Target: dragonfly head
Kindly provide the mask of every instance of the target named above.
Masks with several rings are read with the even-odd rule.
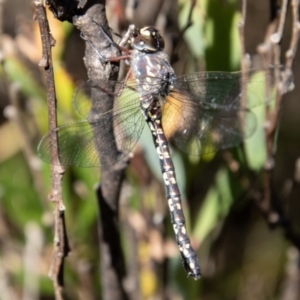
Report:
[[[136,28],[132,31],[131,36],[131,44],[133,48],[141,52],[146,53],[153,53],[158,51],[162,51],[164,48],[164,41],[162,37],[156,28],[149,26],[138,29]]]

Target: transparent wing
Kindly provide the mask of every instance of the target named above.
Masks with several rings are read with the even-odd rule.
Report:
[[[215,151],[237,145],[245,139],[253,134],[257,126],[256,116],[249,109],[249,108],[266,103],[265,93],[264,89],[265,83],[264,79],[266,70],[252,70],[247,73],[207,72],[181,76],[175,83],[172,92],[166,97],[166,101],[164,106],[165,114],[163,118],[163,126],[169,139],[171,139],[176,146],[186,152],[197,155]]]
[[[191,74],[178,77],[169,95],[165,98],[161,97],[163,126],[166,136],[174,142],[177,147],[189,153],[198,155],[237,145],[245,138],[251,135],[256,130],[256,117],[248,108],[268,102],[264,89],[266,74],[271,68],[267,70],[251,70],[247,73],[208,72]],[[145,84],[148,88],[148,93],[143,92],[143,97],[159,96],[162,87],[169,83],[163,78],[140,79],[138,86],[135,80],[129,80],[125,83],[112,81],[87,82],[80,86],[73,99],[74,106],[78,113],[87,120],[59,127],[43,139],[39,147],[39,154],[45,161],[50,161],[50,134],[57,134],[61,161],[63,165],[87,166],[106,165],[105,156],[113,150],[114,141],[107,139],[113,129],[116,144],[121,154],[117,157],[120,159],[128,154],[134,147],[142,131],[145,122],[140,106],[140,99],[139,88]],[[108,94],[114,97],[114,104],[111,110],[104,112],[101,106],[104,100],[102,96]],[[104,155],[99,159],[98,150]]]
[[[87,106],[88,100],[91,104],[90,98],[86,98],[87,103],[80,107],[79,111],[83,114],[87,114],[87,120],[82,121],[58,127],[43,138],[39,146],[38,151],[41,158],[50,163],[50,136],[55,133],[58,138],[59,155],[61,163],[66,166],[70,165],[84,167],[88,167],[101,165],[104,166],[116,162],[107,162],[106,157],[115,149],[114,145],[116,144],[119,151],[118,160],[122,159],[132,151],[144,127],[144,118],[140,108],[139,96],[135,90],[130,88],[123,88],[123,92],[119,96],[115,97],[113,109],[103,113],[96,113],[91,105]],[[99,92],[99,86],[92,85],[88,85],[90,91],[95,92]],[[111,139],[111,131],[115,139]]]
[[[274,74],[280,67],[272,67],[264,69],[252,69],[247,72],[202,72],[184,75],[179,77],[175,83],[175,90],[181,91],[185,94],[187,93],[191,95],[189,101],[192,101],[197,104],[202,103],[212,105],[213,103],[217,106],[236,107],[244,106],[243,107],[251,108],[266,103],[270,100],[266,98],[266,94],[262,92],[262,88],[264,88],[267,81],[271,82]]]
[[[137,88],[135,80],[129,80],[125,83],[126,82],[121,82],[109,80],[101,80],[95,81],[89,80],[79,85],[74,94],[72,100],[74,108],[80,116],[89,120],[98,118],[100,114],[92,114],[93,110],[101,105],[101,93],[109,95],[116,99],[122,96],[123,100],[126,94],[126,98],[127,104],[133,100],[136,104],[137,92]],[[97,95],[95,98],[95,94]]]

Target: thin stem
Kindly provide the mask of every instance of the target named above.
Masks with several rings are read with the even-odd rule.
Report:
[[[238,24],[239,35],[241,54],[241,69],[243,76],[241,83],[241,89],[242,91],[246,90],[247,80],[248,82],[247,74],[248,74],[247,70],[249,69],[250,65],[250,60],[249,56],[246,52],[245,45],[245,40],[244,31],[246,19],[247,7],[247,2],[248,1],[244,0],[242,2],[242,7],[241,11],[242,13],[242,17]],[[242,93],[241,104],[242,107],[246,107],[246,104],[245,93]],[[245,120],[241,120],[242,123]]]
[[[258,192],[254,197],[256,203],[269,225],[273,227],[280,226],[284,231],[286,238],[300,251],[300,238],[294,229],[284,208],[281,200],[276,193],[273,186],[273,170],[275,166],[274,152],[275,148],[275,137],[280,118],[280,109],[283,99],[283,95],[289,91],[293,76],[292,66],[294,61],[300,33],[299,28],[299,16],[298,12],[299,6],[299,1],[295,0],[291,1],[293,20],[292,31],[292,35],[289,49],[286,52],[286,62],[282,69],[279,68],[280,46],[286,18],[288,0],[283,0],[277,29],[274,33],[270,33],[275,29],[276,20],[272,24],[268,32],[267,38],[263,46],[260,46],[259,50],[266,62],[270,62],[273,58],[276,64],[279,64],[275,68],[275,81],[274,85],[276,89],[275,107],[271,109],[271,107],[267,107],[265,127],[265,133],[267,149],[267,158],[265,164],[265,171],[263,175],[263,193],[261,196]]]
[[[59,162],[57,138],[56,133],[52,133],[50,138],[51,172],[51,188],[49,196],[49,199],[55,203],[54,218],[54,247],[52,261],[49,273],[49,275],[53,282],[55,295],[56,299],[63,299],[62,291],[63,285],[63,271],[64,259],[69,252],[69,247],[66,232],[64,216],[64,209],[65,209],[62,198],[62,178],[64,173],[64,169]],[[39,65],[44,68],[45,72],[47,101],[49,118],[49,130],[52,131],[57,127],[56,110],[56,104],[55,87],[51,51],[51,47],[55,45],[55,41],[51,35],[47,18],[45,8],[40,1],[36,1],[35,6],[36,18],[38,22],[40,30],[42,43],[42,58]]]

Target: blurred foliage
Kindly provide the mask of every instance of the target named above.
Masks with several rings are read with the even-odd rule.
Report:
[[[288,245],[279,231],[269,231],[266,224],[248,198],[250,185],[259,182],[262,168],[266,157],[263,126],[266,108],[262,105],[254,108],[259,128],[243,147],[221,154],[214,154],[200,158],[188,157],[174,150],[174,162],[181,191],[188,230],[191,234],[192,243],[198,250],[204,278],[196,282],[186,278],[171,227],[157,157],[148,133],[144,132],[137,147],[137,154],[131,162],[122,190],[121,205],[122,240],[128,268],[138,265],[140,299],[158,299],[163,290],[167,299],[285,299],[278,296],[283,294],[282,285]],[[24,278],[37,276],[38,296],[30,299],[53,299],[52,283],[47,277],[51,259],[53,236],[53,205],[46,200],[50,179],[49,166],[41,162],[33,166],[39,175],[35,176],[23,151],[25,142],[14,119],[10,117],[7,109],[10,105],[7,90],[1,90],[0,157],[0,272],[1,299],[20,299],[22,294],[37,292],[24,285]],[[42,70],[37,67],[41,55],[39,31],[36,22],[31,21],[32,17],[27,1],[5,1],[3,47],[5,55],[0,74],[2,80],[18,84],[19,98],[34,153],[42,135],[46,134],[48,128],[46,97]],[[72,251],[66,262],[65,283],[69,299],[100,299],[97,234],[97,208],[94,190],[99,176],[99,169],[70,168],[65,174],[63,184],[68,235]],[[192,26],[186,30],[184,36],[185,46],[177,64],[183,63],[182,69],[192,72],[205,69],[231,71],[239,69],[240,51],[237,23],[241,17],[236,0],[196,0],[192,16]],[[72,95],[79,76],[82,72],[82,52],[77,51],[84,42],[78,38],[73,40],[74,30],[70,24],[57,21],[48,13],[51,31],[56,41],[53,52],[59,124],[65,124],[78,117],[72,107]],[[42,248],[35,254],[34,247],[28,252],[35,256],[33,269],[25,269],[24,254],[27,242],[25,230],[33,222],[42,232]],[[188,18],[191,2],[180,0],[178,4],[178,27],[184,28]],[[292,176],[294,164],[288,169],[284,167],[283,158],[277,157],[287,178]],[[78,68],[76,73],[70,73],[71,66],[66,61],[71,51],[77,58],[70,64]],[[230,156],[230,162],[236,164],[239,172],[233,172],[225,158]],[[289,146],[296,150],[300,140],[299,136]],[[19,18],[19,27],[10,21],[17,13]],[[20,7],[26,7],[26,12],[21,16]],[[299,156],[299,151],[291,153],[293,157]]]

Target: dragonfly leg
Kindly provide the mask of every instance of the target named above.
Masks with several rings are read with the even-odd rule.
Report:
[[[116,43],[103,27],[104,26],[99,25],[99,27],[102,32],[110,43],[112,45],[117,48],[120,52],[126,53],[127,54],[116,57],[106,58],[90,43],[95,50],[99,55],[101,59],[112,62],[128,59],[130,58],[131,50],[130,50],[124,47],[128,44],[128,43],[135,29],[135,25],[131,24],[123,37],[120,41],[119,43]]]
[[[121,52],[130,53],[130,50],[124,47],[127,45],[130,38],[135,28],[135,26],[134,25],[130,25],[127,31],[119,43],[116,43],[107,32],[103,27],[104,26],[99,25],[100,29],[110,43],[112,45],[121,51]]]
[[[108,58],[103,55],[102,54],[94,45],[90,40],[81,33],[80,36],[83,39],[88,42],[98,55],[102,61],[106,62],[116,62],[127,59],[130,59],[130,55],[131,51],[128,49],[124,47],[128,42],[131,34],[135,27],[134,25],[130,25],[128,30],[124,36],[121,40],[119,44],[113,41],[113,40],[107,32],[103,27],[103,26],[99,25],[99,27],[102,32],[110,43],[112,45],[115,47],[121,52],[125,53],[126,54],[115,57],[112,57]]]
[[[85,37],[83,33],[80,33],[80,37],[84,40],[90,44],[90,45],[95,51],[98,55],[102,61],[106,62],[110,61],[105,57],[101,54],[101,53],[94,45],[87,37]]]

